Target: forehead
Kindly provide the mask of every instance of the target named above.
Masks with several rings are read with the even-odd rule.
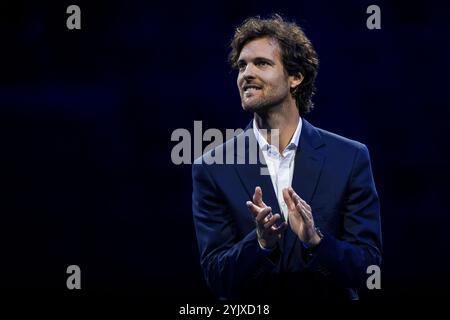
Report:
[[[267,37],[255,39],[247,43],[242,49],[239,56],[239,60],[248,60],[257,57],[262,57],[270,59],[275,60],[280,58],[280,48],[277,40]]]

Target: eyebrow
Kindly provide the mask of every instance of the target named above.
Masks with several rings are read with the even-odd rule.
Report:
[[[255,58],[254,59],[255,63],[260,62],[267,62],[272,65],[276,63],[272,60],[268,58],[262,57],[257,57]],[[238,65],[243,62],[245,63],[246,61],[244,59],[240,59],[237,61],[237,65]]]

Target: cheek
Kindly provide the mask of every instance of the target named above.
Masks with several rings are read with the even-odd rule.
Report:
[[[236,82],[236,83],[239,88],[242,82],[242,76],[240,75],[238,75]]]
[[[266,73],[263,79],[264,79],[264,83],[265,82],[270,85],[270,86],[275,87],[279,86],[284,80],[278,73],[274,72],[269,72],[271,73]]]
[[[289,84],[286,78],[286,77],[278,75],[279,76],[274,77],[271,82],[274,89],[278,91],[282,91],[289,90]]]

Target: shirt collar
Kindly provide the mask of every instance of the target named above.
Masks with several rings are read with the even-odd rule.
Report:
[[[299,143],[299,140],[302,128],[302,120],[300,116],[298,119],[298,124],[289,144],[287,145],[286,150],[290,149],[294,149],[298,147]],[[253,119],[253,131],[256,138],[261,149],[266,151],[269,147],[269,145],[267,141],[264,137],[259,131],[255,119]]]

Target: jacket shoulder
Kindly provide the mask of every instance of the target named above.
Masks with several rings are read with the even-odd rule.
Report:
[[[366,145],[358,141],[350,139],[332,132],[322,129],[316,127],[315,129],[319,132],[326,146],[335,149],[339,149],[343,151],[354,151],[367,149]]]
[[[227,153],[230,153],[233,158],[237,153],[245,151],[242,148],[246,138],[251,137],[252,131],[247,128],[247,130],[237,129],[233,135],[229,138],[225,142],[215,146],[208,148],[209,150],[205,151],[201,156],[194,160],[193,164],[196,165],[207,163],[205,164],[214,164],[218,159],[220,164],[226,163],[227,157]]]

